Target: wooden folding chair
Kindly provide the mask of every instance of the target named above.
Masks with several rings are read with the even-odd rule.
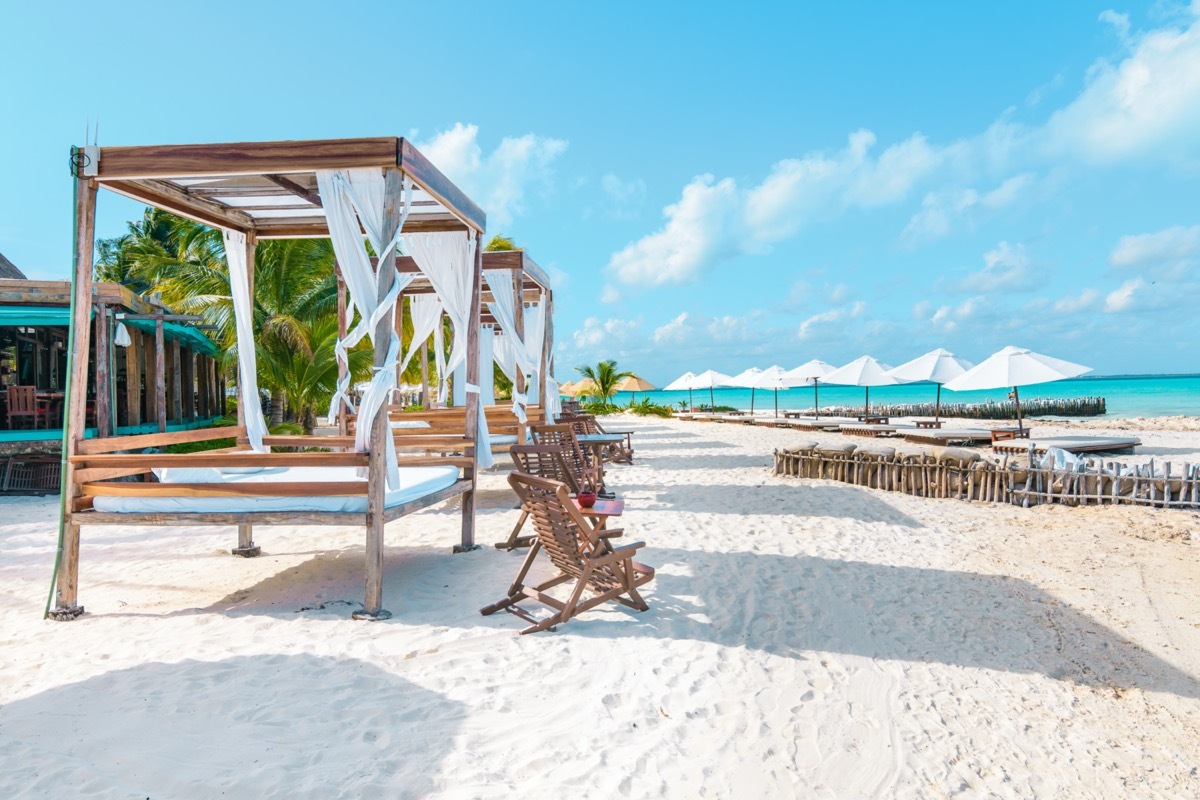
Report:
[[[558,481],[567,485],[570,494],[577,495],[584,478],[569,468],[565,460],[562,447],[558,445],[540,444],[531,445],[512,445],[509,451],[518,472]],[[495,543],[496,548],[510,551],[519,547],[529,547],[536,537],[518,535],[529,517],[529,512],[522,505],[522,514],[507,540]]]
[[[609,433],[600,424],[594,415],[581,413],[577,414],[564,414],[557,417],[559,424],[571,424],[577,435],[596,434],[605,435]],[[604,461],[632,464],[633,457],[632,432],[626,431],[619,434],[625,437],[625,442],[608,445],[604,449]]]
[[[561,448],[566,465],[577,477],[576,486],[580,488],[585,486],[598,493],[604,488],[602,463],[593,463],[595,459],[590,450],[584,450],[580,445],[572,426],[564,424],[555,425],[538,425],[530,426],[530,432],[535,444],[557,445]]]
[[[639,541],[616,549],[583,516],[570,500],[567,484],[522,473],[511,473],[508,479],[532,518],[536,533],[536,539],[506,596],[499,601],[481,609],[481,614],[489,615],[505,608],[533,624],[520,633],[550,630],[583,612],[611,600],[639,611],[649,608],[636,589],[653,580],[654,569],[633,560],[633,555],[645,544]],[[534,586],[526,586],[524,582],[538,554],[544,550],[558,572],[555,576]],[[556,610],[555,614],[539,622],[516,604],[526,598],[535,600]],[[546,594],[547,589],[574,581],[567,599],[563,601]],[[585,589],[595,594],[583,600]],[[604,531],[611,536],[618,531]]]

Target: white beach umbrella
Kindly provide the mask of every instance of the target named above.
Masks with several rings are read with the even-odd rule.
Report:
[[[962,375],[973,366],[971,363],[942,348],[938,348],[890,370],[890,374],[903,382],[917,382],[924,381],[937,383],[937,391],[935,407],[935,422],[940,422],[940,392],[943,384]]]
[[[865,400],[864,413],[869,415],[869,390],[871,386],[895,385],[904,382],[888,374],[891,367],[878,361],[869,355],[865,355],[825,375],[823,379],[826,383],[844,385],[861,386],[865,388]]]
[[[754,411],[755,391],[757,387],[756,380],[763,371],[756,367],[752,367],[732,377],[729,385],[738,387],[751,388],[752,393],[751,410],[752,415]]]
[[[835,369],[832,365],[818,359],[813,359],[788,372],[789,377],[796,381],[796,385],[808,381],[812,381],[814,392],[814,406],[815,414],[819,419],[819,407],[818,382]]]
[[[1018,386],[1046,383],[1075,377],[1090,372],[1092,368],[1035,353],[1027,349],[1009,346],[994,354],[978,365],[946,383],[946,388],[956,391],[977,390],[1011,387],[1016,410],[1019,429],[1023,427],[1019,399]]]
[[[687,371],[681,376],[664,387],[664,391],[676,391],[689,390],[689,407],[693,407],[692,396],[692,390],[695,388],[693,383],[696,378],[694,373]]]
[[[731,385],[732,377],[726,374],[713,370],[708,370],[695,376],[691,384],[692,388],[699,389],[708,388],[710,392],[710,405],[715,409],[715,403],[713,389],[716,387],[725,387]]]
[[[755,376],[753,388],[773,389],[775,398],[775,416],[778,417],[778,392],[780,388],[786,389],[798,385],[799,380],[792,377],[788,371],[778,365],[774,365],[760,372]]]

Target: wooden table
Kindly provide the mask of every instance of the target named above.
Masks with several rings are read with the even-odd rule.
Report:
[[[1026,439],[1030,439],[1030,429],[1026,428],[1004,427],[1006,428],[996,428],[991,430],[991,439],[993,443],[1001,441],[1007,441],[1021,438]]]
[[[597,494],[601,497],[609,499],[615,497],[612,493],[607,491],[603,484],[603,449],[607,446],[622,443],[625,439],[624,435],[609,433],[607,434],[588,434],[578,435],[577,439],[580,444],[591,448],[595,459],[594,463],[600,467],[601,486],[597,488]]]
[[[937,420],[915,420],[915,424],[918,429],[940,429],[942,425],[941,421]]]
[[[890,417],[885,415],[861,414],[856,416],[856,419],[861,422],[868,424],[890,424]]]
[[[624,500],[608,499],[597,497],[593,507],[587,508],[581,506],[577,498],[572,498],[572,502],[580,511],[584,517],[597,522],[597,529],[602,530],[606,528],[608,519],[621,516],[624,509]]]

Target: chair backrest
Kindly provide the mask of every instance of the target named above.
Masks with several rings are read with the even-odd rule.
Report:
[[[31,414],[36,413],[36,386],[10,386],[7,391],[7,403],[9,415],[20,414]]]
[[[590,482],[584,478],[592,469],[592,464],[588,455],[582,450],[572,426],[565,424],[531,426],[530,430],[535,444],[544,445],[556,445],[561,448],[566,466],[575,473],[579,481],[580,486]]]
[[[577,494],[583,484],[581,476],[577,476],[568,466],[561,446],[546,444],[533,444],[529,445],[514,445],[508,450],[519,472],[561,482],[567,485],[570,492]]]
[[[557,421],[561,424],[571,424],[575,429],[577,434],[581,435],[592,434],[600,434],[604,433],[595,416],[590,414],[577,413],[575,414],[565,414],[557,416]]]
[[[563,573],[579,578],[585,568],[584,557],[596,553],[598,549],[598,536],[569,498],[567,484],[519,472],[509,474],[508,481],[521,500],[523,509],[529,513],[540,544],[555,566]]]

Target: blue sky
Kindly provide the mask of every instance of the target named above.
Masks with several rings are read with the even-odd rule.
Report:
[[[895,364],[940,345],[976,361],[1007,344],[1018,344],[1092,366],[1099,372],[1199,372],[1200,166],[1200,0],[1190,4],[1001,3],[841,4],[555,4],[261,3],[125,3],[98,14],[95,4],[23,4],[0,12],[8,43],[0,80],[0,250],[33,277],[67,277],[71,232],[68,147],[82,142],[86,122],[99,116],[101,145],[386,135],[408,135],[489,212],[489,231],[509,234],[557,278],[558,377],[567,380],[574,365],[610,356],[661,385],[685,370],[794,366],[815,357],[840,365],[866,352]],[[116,235],[139,211],[133,203],[102,194],[99,235]]]

